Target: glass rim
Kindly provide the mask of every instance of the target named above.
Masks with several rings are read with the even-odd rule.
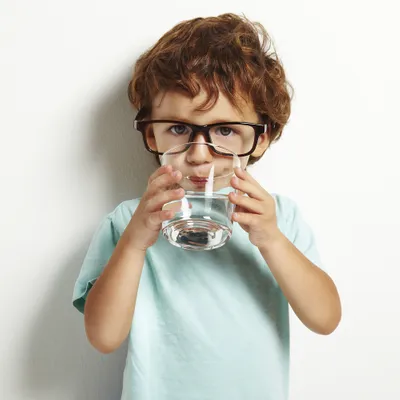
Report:
[[[203,145],[216,148],[220,148],[227,152],[223,154],[229,157],[232,156],[234,159],[235,157],[239,158],[237,153],[223,146],[217,144],[206,142],[192,142],[194,141],[190,142],[182,143],[173,147],[162,153],[162,157],[165,155],[171,155],[171,152],[178,148],[183,147],[189,147],[184,151],[183,151],[179,153],[183,153],[188,150],[193,145]]]
[[[183,144],[177,145],[163,153],[160,157],[162,165],[169,165],[165,162],[164,157],[173,155],[177,154],[181,154],[188,150],[193,145],[205,145],[209,147],[220,148],[225,150],[230,154],[224,154],[224,156],[231,157],[233,165],[232,172],[224,175],[219,176],[215,176],[211,179],[214,181],[226,178],[235,174],[234,169],[236,168],[240,168],[240,164],[241,165],[239,156],[234,152],[222,146],[211,143],[205,142],[188,142]],[[187,149],[181,152],[175,153],[171,152],[176,149],[181,147],[187,147]],[[190,179],[190,176],[183,176],[183,179]],[[204,177],[209,181],[210,177]]]

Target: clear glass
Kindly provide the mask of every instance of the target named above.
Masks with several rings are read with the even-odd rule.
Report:
[[[229,201],[228,194],[236,189],[231,187],[230,182],[235,173],[234,169],[240,166],[240,159],[236,154],[213,144],[202,142],[192,142],[175,147],[164,153],[161,159],[162,165],[171,165],[175,170],[179,170],[182,174],[182,178],[177,186],[185,189],[185,195],[182,200],[172,202],[165,204],[163,209],[176,211],[174,217],[162,224],[162,232],[166,239],[173,245],[188,250],[211,250],[223,246],[230,238],[232,234],[232,214],[235,206]],[[225,156],[216,154],[214,150],[230,154]]]

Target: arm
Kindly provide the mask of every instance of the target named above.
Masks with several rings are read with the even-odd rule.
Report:
[[[339,324],[341,317],[341,306],[339,296],[335,284],[327,274],[308,260],[283,234],[279,232],[274,240],[271,240],[263,246],[259,247],[260,251],[281,289],[298,318],[311,330],[320,334],[329,334],[333,332]]]
[[[145,252],[136,249],[132,247],[126,237],[122,236],[117,245],[113,254],[103,272],[90,291],[86,300],[84,317],[86,333],[89,341],[96,349],[103,353],[109,353],[117,349],[122,343],[128,335],[132,322],[139,282],[144,262]]]
[[[280,231],[277,224],[274,199],[247,172],[237,169],[236,173],[237,177],[232,179],[232,186],[248,196],[230,193],[230,201],[236,205],[236,211],[233,217],[249,235],[250,242],[257,246],[293,310],[302,322],[312,331],[322,334],[329,334],[335,330],[341,320],[341,308],[340,299],[335,285],[329,276],[310,261]]]
[[[183,189],[173,190],[168,190],[170,186],[181,180],[181,174],[174,175],[171,166],[160,167],[150,178],[148,188],[123,234],[118,242],[112,255],[104,269],[87,296],[84,312],[86,333],[89,341],[96,349],[103,353],[109,353],[117,349],[129,334],[133,318],[138,288],[147,249],[155,243],[158,237],[162,222],[169,219],[173,216],[173,212],[162,210],[163,205],[170,201],[182,199],[184,193]]]

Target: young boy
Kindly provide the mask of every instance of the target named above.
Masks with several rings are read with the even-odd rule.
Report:
[[[142,198],[124,202],[103,220],[92,241],[74,289],[73,305],[84,314],[87,337],[94,347],[104,353],[113,352],[129,335],[129,346],[124,377],[122,400],[279,400],[288,399],[289,327],[288,303],[306,327],[319,334],[331,334],[341,319],[341,305],[335,285],[328,275],[320,269],[321,265],[311,230],[303,220],[294,202],[282,196],[268,194],[244,168],[259,159],[273,141],[279,138],[290,114],[290,94],[284,71],[276,55],[269,50],[270,39],[262,26],[232,14],[211,18],[198,18],[178,24],[138,60],[129,88],[129,99],[139,111],[135,126],[142,131],[146,149],[158,156],[171,147],[178,134],[191,141],[213,141],[217,135],[235,135],[231,122],[247,122],[248,136],[241,143],[242,169],[237,169],[231,184],[243,194],[229,195],[229,200],[237,206],[232,237],[225,246],[213,251],[195,252],[182,250],[171,245],[160,235],[161,222],[172,217],[171,211],[162,211],[163,204],[183,197],[183,189],[169,189],[183,177],[169,166],[163,166],[153,173]],[[155,129],[156,120],[172,120],[168,134]],[[219,154],[209,153],[188,164],[194,168]],[[207,135],[206,125],[220,123],[211,135]],[[195,131],[185,124],[194,124],[202,127]]]

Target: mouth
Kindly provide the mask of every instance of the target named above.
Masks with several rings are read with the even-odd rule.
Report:
[[[192,184],[193,184],[197,187],[203,187],[209,182],[209,178],[206,177],[190,176],[188,178]]]
[[[207,177],[190,176],[188,177],[190,181],[195,182],[203,183],[208,182],[209,178]]]

